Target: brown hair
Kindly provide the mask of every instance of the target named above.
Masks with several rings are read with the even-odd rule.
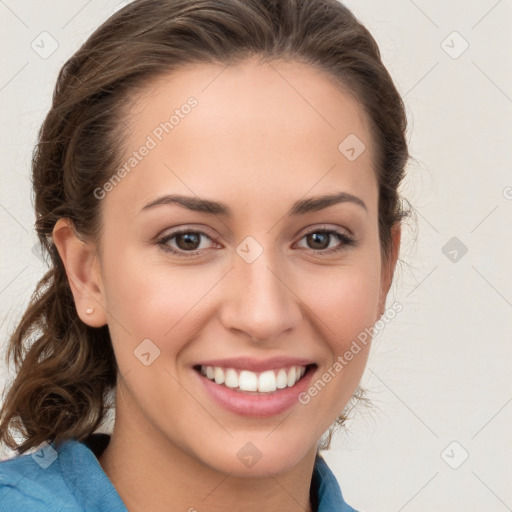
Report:
[[[52,231],[58,218],[69,218],[79,236],[96,241],[99,237],[101,204],[93,191],[109,179],[122,161],[123,114],[131,98],[154,78],[170,73],[188,63],[234,63],[255,55],[265,58],[284,58],[310,64],[328,74],[358,99],[370,120],[373,142],[376,149],[375,165],[379,189],[379,229],[382,253],[386,258],[390,249],[391,229],[404,215],[398,190],[409,155],[405,135],[407,122],[403,102],[382,62],[377,44],[371,35],[349,10],[336,0],[137,0],[116,13],[98,28],[61,69],[54,92],[52,106],[41,128],[32,161],[37,233],[43,248],[51,258],[51,267],[38,284],[30,303],[10,339],[6,359],[13,359],[17,372],[5,398],[0,417],[0,441],[21,453],[47,442],[61,442],[71,438],[82,439],[100,426],[109,408],[109,398],[115,388],[117,367],[107,326],[92,329],[79,319],[62,261],[52,240]],[[10,431],[19,432],[24,439],[18,446]],[[362,389],[358,387],[354,398],[362,398]],[[341,426],[346,417],[342,414],[337,421]]]

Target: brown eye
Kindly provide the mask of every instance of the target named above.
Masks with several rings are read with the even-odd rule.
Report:
[[[330,234],[323,232],[316,232],[318,233],[313,233],[306,235],[307,242],[311,248],[318,250],[323,250],[328,248],[330,240]]]
[[[186,233],[175,235],[176,243],[179,249],[186,251],[192,250],[196,250],[200,244],[201,239],[201,235],[197,233],[192,232]]]
[[[208,248],[208,241],[213,242],[211,238],[205,233],[198,231],[187,231],[183,230],[168,234],[159,239],[157,243],[164,251],[179,255],[180,256],[193,256],[201,253],[203,249]],[[206,245],[202,242],[205,241]]]
[[[306,248],[321,253],[330,253],[345,249],[349,246],[355,246],[356,242],[354,239],[345,233],[334,230],[316,230],[304,235],[303,239],[306,243]],[[339,242],[337,244],[331,245],[331,241]]]

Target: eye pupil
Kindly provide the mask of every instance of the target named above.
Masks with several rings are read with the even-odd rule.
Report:
[[[329,237],[330,235],[326,233],[312,233],[308,235],[308,243],[312,241],[312,248],[319,249],[321,250],[327,248],[329,244]],[[317,245],[319,244],[320,246]]]
[[[185,233],[183,234],[176,235],[176,243],[180,249],[185,250],[196,249],[200,242],[200,235],[195,233]],[[183,240],[186,243],[182,244],[179,242]]]

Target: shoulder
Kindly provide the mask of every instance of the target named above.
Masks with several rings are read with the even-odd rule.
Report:
[[[32,453],[21,455],[0,462],[0,500],[2,512],[12,512],[22,510],[29,510],[34,512],[55,511],[63,511],[70,512],[79,509],[73,495],[68,488],[63,477],[56,450],[48,445]]]
[[[32,453],[20,455],[0,462],[0,512],[16,512],[20,511],[41,512],[89,512],[101,510],[95,498],[91,496],[90,485],[94,485],[98,494],[109,484],[91,448],[88,444],[71,439],[59,445],[47,444]]]

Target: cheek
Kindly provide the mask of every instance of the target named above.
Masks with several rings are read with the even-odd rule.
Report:
[[[196,266],[173,267],[147,260],[135,253],[119,256],[105,263],[105,275],[109,276],[105,283],[107,308],[112,317],[108,323],[120,337],[126,338],[127,332],[135,344],[146,338],[152,339],[158,346],[162,346],[165,340],[173,339],[173,347],[179,348],[176,341],[180,339],[179,333],[191,335],[195,329],[200,327],[200,311],[206,307],[208,291],[212,289],[219,280],[217,269],[205,268],[201,270]]]
[[[377,318],[380,291],[379,266],[378,261],[368,265],[355,265],[337,269],[328,269],[323,275],[317,274],[308,281],[304,294],[308,306],[319,320],[318,324],[324,334],[326,339],[330,340],[331,349],[338,354],[344,352],[347,346],[362,332],[373,325]]]
[[[375,323],[379,300],[378,262],[370,265],[361,264],[362,260],[358,258],[358,264],[348,265],[335,271],[331,269],[320,280],[317,273],[315,293],[309,293],[308,307],[316,314],[311,316],[318,319],[316,323],[323,339],[326,352],[319,372],[306,391],[299,396],[299,402],[305,406],[310,418],[315,418],[311,424],[311,428],[318,428],[319,436],[328,428],[349,402],[364,372],[371,344],[371,339],[366,331]],[[321,418],[320,428],[316,423]]]

